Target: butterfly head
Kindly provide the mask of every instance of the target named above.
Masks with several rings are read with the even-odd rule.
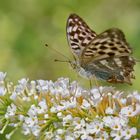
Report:
[[[78,61],[70,61],[70,65],[74,70],[78,71],[80,69],[80,65]]]

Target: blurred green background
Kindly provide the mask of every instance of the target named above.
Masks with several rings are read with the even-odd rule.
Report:
[[[0,2],[0,69],[2,71],[6,71],[10,80],[15,81],[23,77],[28,77],[31,79],[50,79],[55,80],[59,77],[69,77],[72,79],[77,79],[77,74],[72,70],[70,69],[68,64],[62,63],[54,62],[54,59],[64,59],[62,56],[48,48],[44,47],[45,43],[66,55],[71,57],[71,53],[69,47],[67,43],[66,34],[66,21],[70,13],[76,13],[82,17],[86,21],[90,27],[98,33],[102,32],[107,29],[113,27],[117,27],[123,30],[129,43],[133,47],[134,57],[140,60],[140,46],[139,48],[140,40],[140,0],[131,1],[133,0],[90,0],[86,1],[82,0],[69,0],[65,1],[51,0],[9,0],[1,1]],[[135,70],[136,80],[133,81],[133,87],[124,84],[125,88],[140,89],[140,78],[139,74],[140,68],[140,64],[136,63]],[[87,84],[87,80],[80,78],[78,78],[82,85]]]
[[[32,80],[33,79],[48,79],[55,80],[59,77],[69,77],[73,80],[78,80],[80,84],[86,87],[90,84],[87,80],[77,77],[77,74],[73,70],[69,68],[69,65],[64,63],[54,62],[54,59],[64,59],[62,56],[48,48],[44,47],[45,43],[66,55],[67,56],[71,57],[71,53],[69,47],[67,43],[66,34],[66,21],[70,13],[76,13],[82,17],[86,21],[90,27],[98,33],[102,32],[107,29],[113,27],[117,27],[123,30],[125,34],[128,41],[133,49],[133,54],[135,58],[140,59],[140,0],[84,0],[20,0],[0,0],[0,71],[4,71],[8,73],[8,80],[14,81],[16,83],[18,79],[24,77],[28,77]],[[133,80],[133,87],[125,84],[121,85],[113,85],[119,88],[135,90],[140,90],[140,63],[136,63],[135,70],[136,80]],[[16,139],[15,135],[12,139]],[[101,83],[105,85],[108,83]],[[0,137],[1,140],[5,138]]]

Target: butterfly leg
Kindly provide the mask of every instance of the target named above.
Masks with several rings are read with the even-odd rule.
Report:
[[[96,76],[93,76],[93,79],[96,87],[99,87],[100,86],[97,80]]]
[[[93,77],[93,78],[95,85],[98,90],[99,94],[100,92],[101,98],[103,96],[102,93],[100,89],[100,85],[98,81],[97,80],[96,76]]]
[[[93,78],[97,89],[101,97],[103,97],[102,92],[101,93],[99,86],[101,85],[99,85],[96,77],[94,75],[94,78]],[[90,93],[92,89],[92,79],[89,78],[90,89]]]
[[[90,89],[92,89],[92,80],[90,78],[89,81]]]
[[[95,76],[91,79],[92,78],[89,78],[89,82],[90,88],[91,89],[93,85],[92,84],[92,79],[94,82],[96,87],[99,87],[99,85],[96,77]]]

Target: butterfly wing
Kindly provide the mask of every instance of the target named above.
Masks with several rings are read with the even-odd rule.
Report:
[[[134,78],[133,72],[133,68],[135,64],[135,61],[132,56],[129,56],[132,54],[132,50],[131,49],[126,41],[125,37],[122,31],[118,29],[114,28],[112,28],[102,33],[95,37],[95,38],[89,45],[89,46],[84,49],[82,53],[81,60],[81,66],[87,71],[88,71],[97,77],[101,79],[105,80],[109,82],[116,83],[121,82],[119,83],[123,83],[125,82],[131,84],[131,78]]]
[[[96,33],[90,29],[88,25],[77,15],[75,14],[71,14],[68,19],[67,22],[66,31],[67,29],[67,38],[69,45],[72,50],[72,52],[76,57],[80,57],[82,53],[82,52],[86,46],[88,46],[92,40],[93,40],[96,35]]]
[[[88,47],[85,48],[82,53],[82,61],[86,63],[92,61],[94,61],[100,59],[111,57],[123,56],[127,56],[131,54],[133,52],[126,41],[125,37],[122,31],[116,28],[112,28],[112,29],[107,30],[104,32],[96,36],[88,46]]]
[[[129,56],[120,56],[122,57],[112,58],[107,58],[88,63],[85,65],[82,64],[82,66],[88,74],[89,72],[92,76],[94,75],[99,79],[107,81],[111,83],[126,83],[131,84],[131,80],[133,77],[133,79],[135,78],[133,74],[133,68],[135,64],[135,62],[133,58]],[[90,78],[92,78],[91,76]]]

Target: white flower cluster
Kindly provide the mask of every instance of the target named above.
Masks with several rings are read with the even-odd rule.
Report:
[[[23,134],[36,139],[51,140],[117,140],[131,140],[129,139],[136,140],[140,139],[140,95],[137,91],[127,94],[123,92],[115,90],[113,87],[96,87],[90,90],[86,90],[79,86],[77,82],[70,82],[68,78],[59,78],[56,82],[40,80],[32,81],[31,82],[27,79],[23,79],[19,80],[17,85],[15,85],[11,82],[5,82],[5,73],[0,72],[0,120],[1,118],[0,127],[0,133],[5,133],[5,129],[9,126],[13,128],[13,129],[9,134],[5,134],[6,138],[10,139],[11,137],[18,128],[22,128]]]

